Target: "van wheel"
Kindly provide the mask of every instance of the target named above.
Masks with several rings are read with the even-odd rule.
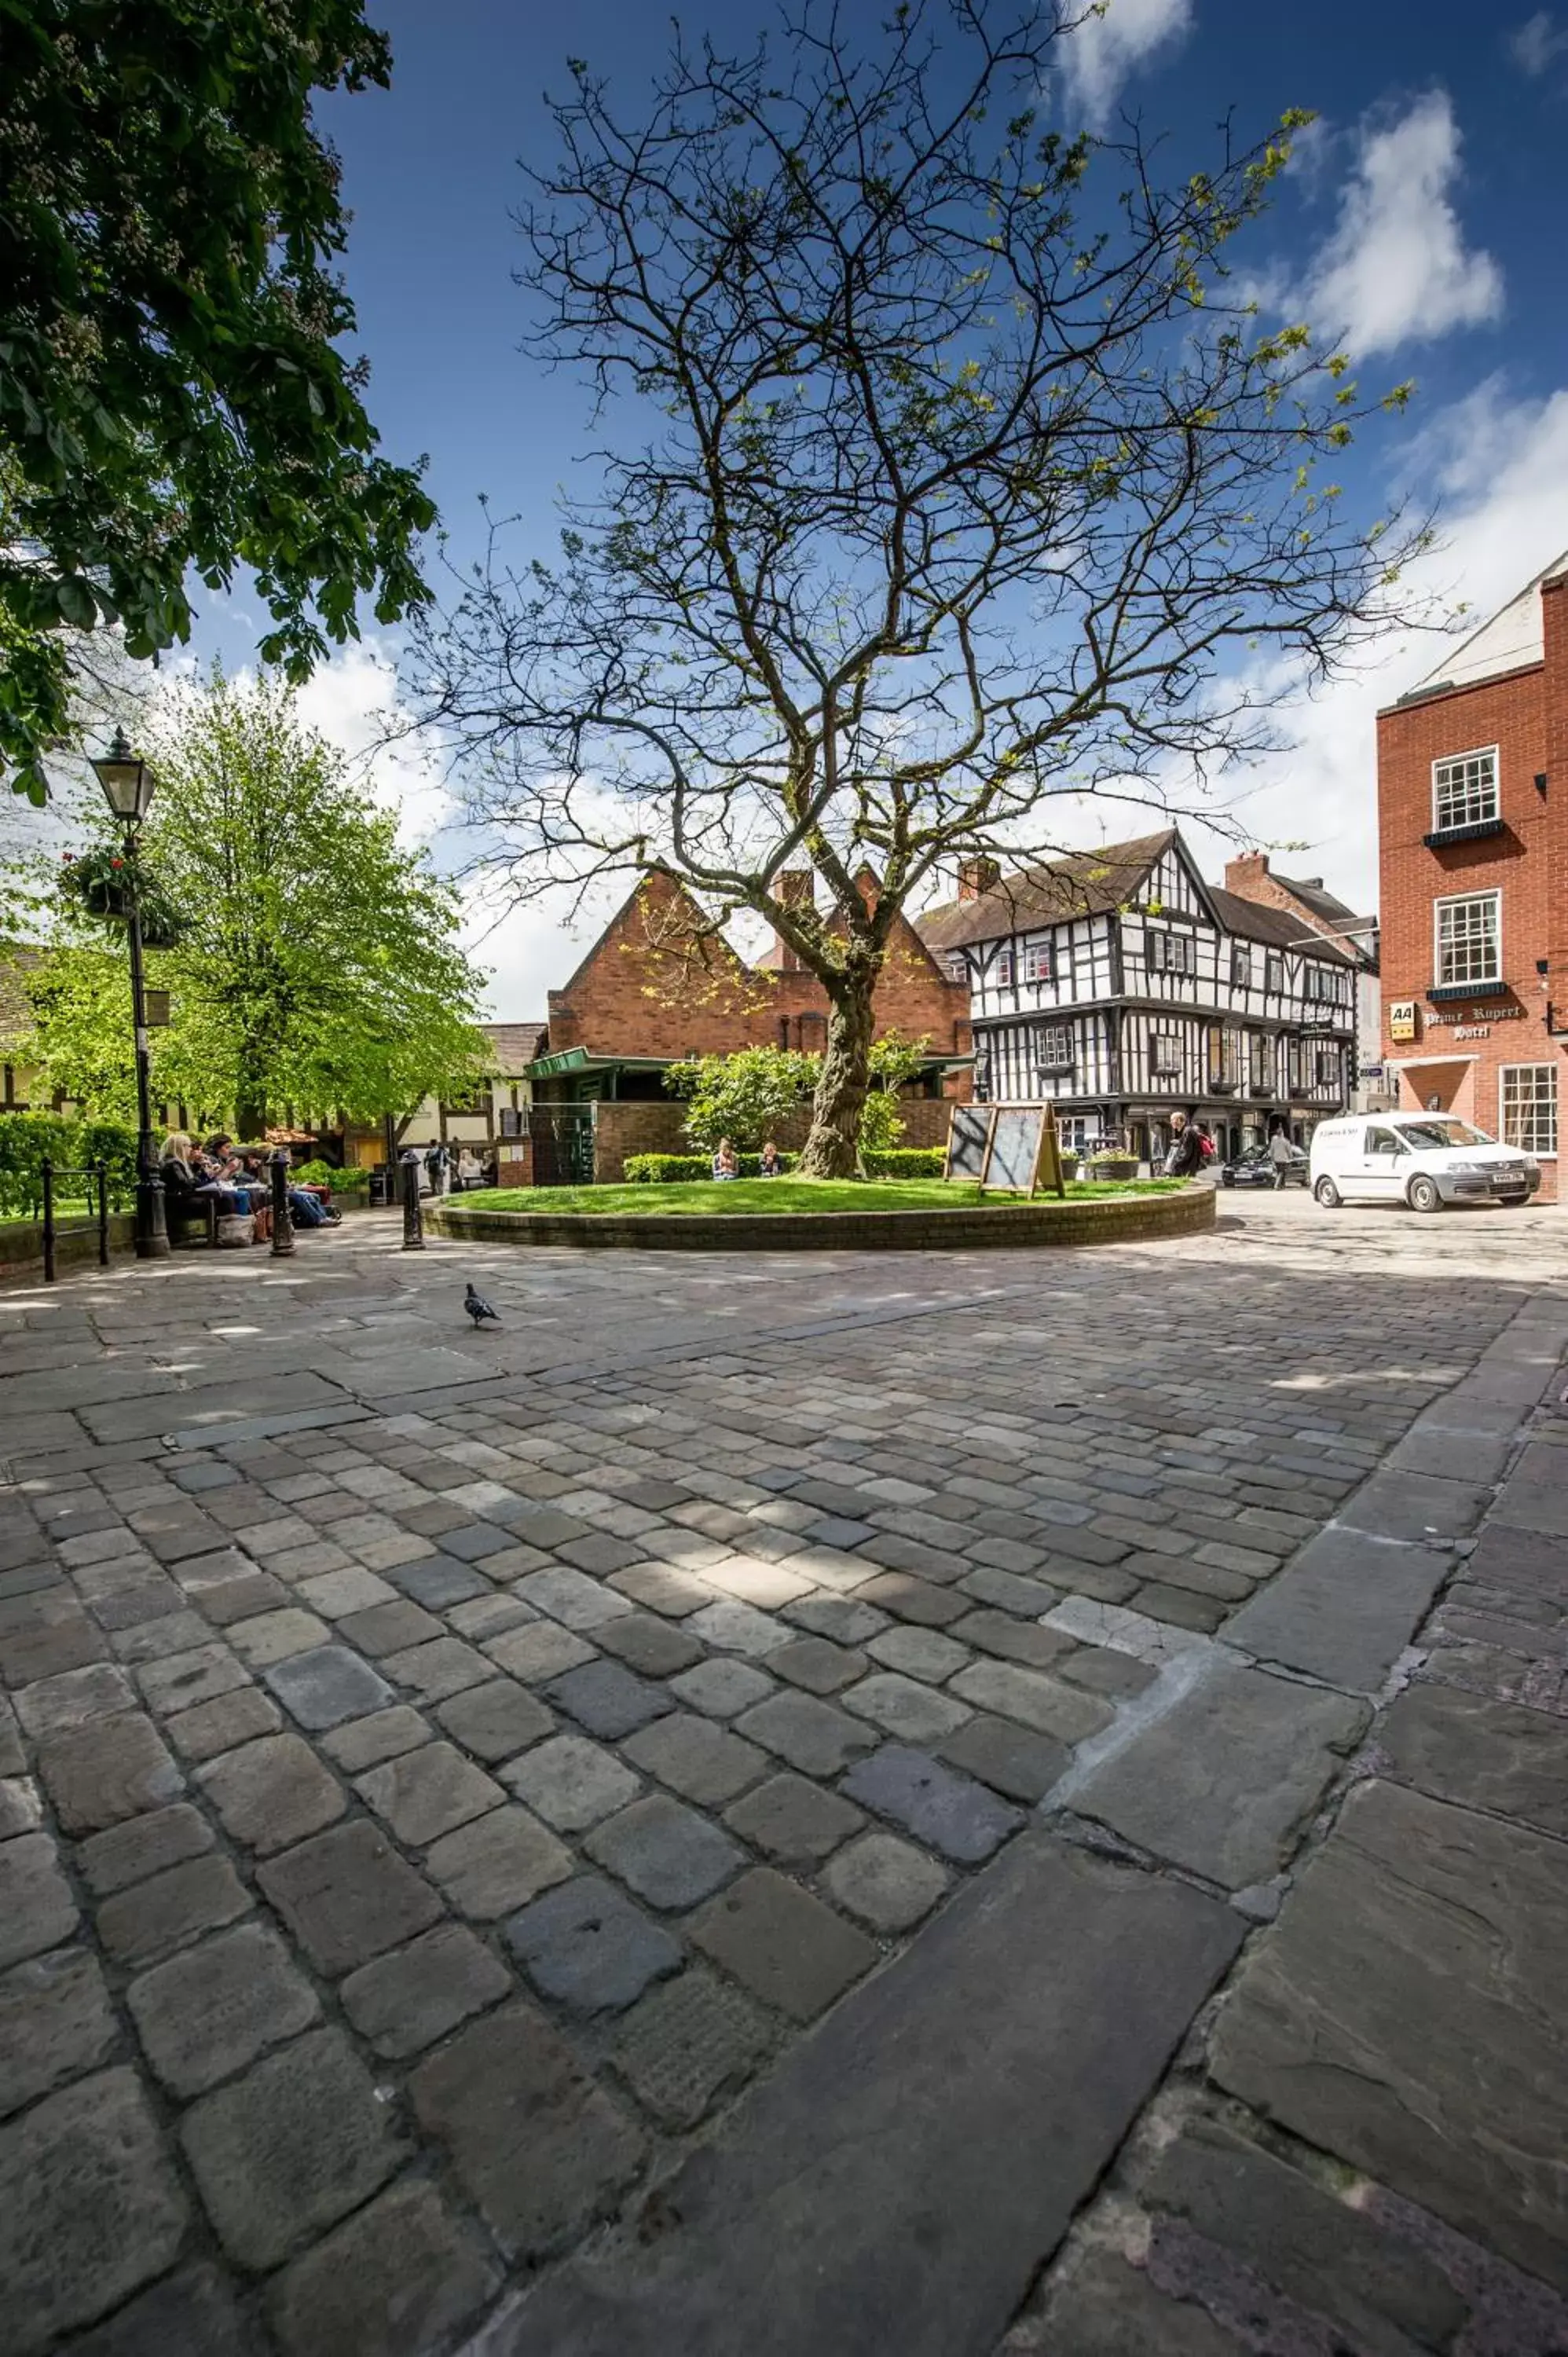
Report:
[[[1434,1213],[1442,1208],[1442,1197],[1434,1181],[1429,1177],[1418,1176],[1410,1182],[1407,1197],[1410,1206],[1419,1212],[1425,1214]]]
[[[1325,1175],[1317,1181],[1313,1190],[1315,1198],[1319,1206],[1326,1209],[1339,1208],[1342,1199],[1332,1178]]]

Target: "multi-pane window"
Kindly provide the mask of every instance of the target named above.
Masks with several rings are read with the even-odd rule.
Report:
[[[1234,945],[1231,953],[1231,984],[1234,988],[1251,988],[1252,976],[1252,962],[1251,951],[1240,945]]]
[[[1263,1092],[1271,1087],[1270,1070],[1270,1039],[1266,1034],[1252,1034],[1249,1039],[1250,1085],[1254,1092]]]
[[[1440,986],[1495,982],[1500,978],[1500,892],[1494,891],[1443,899],[1435,903],[1436,981]]]
[[[1191,934],[1180,931],[1150,929],[1147,938],[1149,967],[1153,971],[1163,971],[1176,974],[1194,974],[1197,966],[1196,942]]]
[[[969,968],[967,957],[961,950],[948,953],[944,961],[945,968],[949,979],[957,984],[967,985],[969,978]]]
[[[1265,960],[1265,991],[1272,995],[1283,995],[1284,988],[1284,962],[1282,954],[1269,953]]]
[[[1040,1070],[1056,1071],[1070,1069],[1073,1063],[1072,1036],[1069,1026],[1053,1026],[1042,1028],[1036,1034],[1037,1064]]]
[[[1556,1156],[1557,1149],[1558,1071],[1554,1064],[1503,1066],[1500,1075],[1500,1129],[1503,1142],[1534,1156]]]
[[[1488,748],[1438,760],[1434,765],[1434,823],[1436,832],[1490,822],[1499,817],[1497,748]]]
[[[1244,1039],[1240,1030],[1226,1029],[1222,1034],[1221,1049],[1220,1079],[1227,1086],[1237,1087],[1241,1083]]]
[[[1022,952],[1022,980],[1026,983],[1049,982],[1053,976],[1053,962],[1051,946],[1048,941],[1026,943]]]
[[[1015,970],[1015,957],[1012,948],[1004,948],[997,953],[993,978],[999,986],[1009,986],[1014,983]]]
[[[1180,1078],[1183,1068],[1182,1043],[1178,1034],[1155,1033],[1151,1044],[1151,1068],[1155,1077]]]
[[[1337,1085],[1339,1078],[1339,1051],[1333,1048],[1318,1048],[1316,1051],[1316,1071],[1317,1086],[1322,1087]]]
[[[1303,990],[1305,1000],[1334,1004],[1343,1004],[1348,997],[1348,974],[1347,971],[1308,963],[1304,970]]]

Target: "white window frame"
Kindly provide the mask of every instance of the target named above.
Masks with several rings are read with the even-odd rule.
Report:
[[[1438,758],[1432,764],[1433,832],[1442,833],[1474,824],[1487,823],[1500,818],[1500,788],[1498,747],[1495,744]],[[1465,774],[1469,764],[1490,763],[1489,808],[1469,808],[1471,802],[1477,799],[1477,789]],[[1450,794],[1450,814],[1444,815],[1444,796],[1453,784],[1452,772],[1459,772],[1457,802]]]
[[[1036,1064],[1038,1071],[1055,1073],[1071,1071],[1075,1066],[1072,1025],[1064,1023],[1039,1027],[1036,1033]],[[1064,1053],[1055,1057],[1048,1051],[1051,1041],[1060,1041]]]
[[[1249,989],[1252,986],[1252,953],[1250,948],[1240,943],[1231,943],[1230,984],[1233,988]]]
[[[997,952],[994,971],[989,978],[999,987],[1010,987],[1014,985],[1015,966],[1014,949],[1010,946],[1002,949]]]
[[[1048,940],[1026,944],[1021,952],[1021,980],[1026,984],[1050,983],[1055,980],[1055,961],[1052,943]]]
[[[1151,1031],[1149,1048],[1151,1078],[1181,1081],[1185,1069],[1182,1034],[1177,1031]]]
[[[1196,938],[1185,930],[1161,927],[1146,930],[1147,961],[1150,971],[1192,975],[1197,972]],[[1173,957],[1172,951],[1176,943],[1181,943],[1180,957]]]
[[[1502,893],[1499,888],[1481,891],[1443,896],[1434,901],[1434,980],[1439,988],[1489,985],[1503,980],[1501,908]],[[1448,974],[1444,967],[1443,912],[1446,909],[1486,903],[1492,903],[1495,910],[1492,935],[1495,954],[1491,972]]]
[[[1558,1066],[1553,1062],[1544,1062],[1505,1064],[1498,1069],[1498,1137],[1501,1142],[1537,1159],[1556,1159],[1559,1148],[1561,1093]],[[1548,1110],[1551,1144],[1544,1146],[1527,1142],[1522,1135],[1509,1135],[1508,1119],[1508,1084],[1510,1077],[1526,1073],[1547,1074],[1551,1085],[1542,1097],[1522,1109],[1534,1112],[1538,1103]]]

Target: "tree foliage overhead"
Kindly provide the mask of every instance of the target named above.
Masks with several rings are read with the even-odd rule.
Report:
[[[347,234],[336,157],[310,123],[312,93],[388,82],[390,48],[349,0],[0,0],[0,176],[5,190],[0,252],[0,763],[36,802],[45,798],[44,754],[69,728],[70,636],[119,619],[131,655],[145,657],[189,635],[188,570],[216,590],[248,565],[274,620],[262,651],[298,680],[328,647],[353,634],[359,597],[373,592],[379,619],[396,619],[425,595],[413,545],[435,518],[416,472],[375,457],[378,437],[360,399],[361,370],[339,348],[355,317],[334,268]]]
[[[299,725],[287,687],[274,677],[243,687],[215,675],[209,686],[169,698],[150,736],[159,790],[141,837],[140,860],[181,920],[177,945],[148,958],[149,983],[171,993],[171,1026],[153,1033],[155,1088],[160,1099],[233,1120],[240,1134],[255,1137],[288,1106],[317,1119],[340,1111],[364,1122],[405,1114],[429,1092],[453,1098],[468,1091],[487,1062],[488,1042],[477,1028],[480,979],[456,944],[457,901],[424,856],[398,847],[395,821],[355,787],[336,750]],[[130,1016],[124,957],[79,930],[76,942],[58,944],[27,978],[36,1033],[15,1052],[38,1065],[44,1086],[106,1111],[125,1112],[130,1093]]]
[[[585,65],[555,113],[560,160],[535,178],[524,225],[541,352],[586,372],[606,425],[597,498],[577,503],[553,561],[511,555],[504,527],[429,648],[423,690],[466,764],[476,816],[513,859],[520,888],[628,867],[675,874],[726,914],[757,909],[825,984],[832,1012],[807,1169],[835,1176],[851,1167],[870,1038],[869,1001],[896,919],[964,855],[1057,850],[1063,792],[1190,806],[1217,770],[1274,741],[1271,680],[1322,676],[1390,616],[1400,533],[1354,520],[1320,472],[1369,412],[1340,354],[1316,350],[1305,326],[1268,333],[1226,285],[1227,248],[1265,206],[1300,115],[1246,149],[1221,134],[1209,168],[1164,183],[1136,128],[1104,145],[1050,124],[1073,0],[910,0],[864,38],[827,0],[807,0],[777,45],[739,58],[678,45],[650,102],[625,113]],[[816,909],[781,898],[773,879],[807,858],[824,888]],[[870,901],[854,888],[863,862],[881,879]]]

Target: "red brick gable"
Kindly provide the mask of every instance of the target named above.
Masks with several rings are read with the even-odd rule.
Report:
[[[654,875],[637,885],[562,990],[549,993],[549,1049],[552,1055],[579,1046],[602,1056],[680,1059],[691,1053],[724,1053],[759,1044],[820,1049],[825,1038],[828,999],[811,974],[747,963],[726,940],[714,934],[695,899],[673,879]],[[877,1031],[929,1039],[934,1055],[945,1057],[970,1053],[968,989],[945,975],[902,915],[895,922],[876,996]],[[874,894],[875,879],[865,872],[860,888]]]

